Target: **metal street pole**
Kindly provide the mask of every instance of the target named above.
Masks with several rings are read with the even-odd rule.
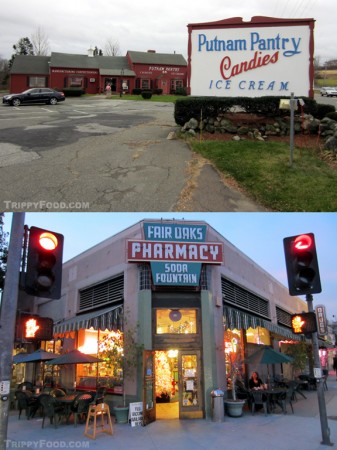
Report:
[[[10,385],[12,373],[12,353],[15,335],[15,326],[19,288],[19,284],[24,228],[25,213],[13,213],[8,255],[7,268],[1,306],[0,327],[0,346],[2,354],[0,364],[0,450],[5,450],[7,447],[7,434],[8,420],[10,401]]]
[[[292,167],[293,162],[294,142],[294,114],[296,101],[294,98],[294,93],[291,93],[290,106],[290,167]]]
[[[319,349],[317,332],[312,333],[312,341],[314,361],[314,371],[315,371],[314,375],[317,381],[317,391],[319,411],[320,417],[322,437],[322,441],[321,444],[330,446],[334,445],[330,440],[330,430],[328,424],[326,408],[324,392],[324,388],[322,380],[322,373],[319,355]],[[314,312],[313,303],[313,296],[310,294],[306,294],[306,299],[308,306],[308,312]]]

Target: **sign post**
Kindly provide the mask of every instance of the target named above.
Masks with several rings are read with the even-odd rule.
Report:
[[[0,346],[1,350],[0,377],[0,450],[5,450],[6,446],[8,422],[11,373],[12,363],[12,352],[14,340],[16,315],[19,286],[19,281],[21,262],[23,237],[24,233],[24,225],[25,213],[13,213],[6,276],[1,306],[0,325]]]
[[[322,437],[322,444],[332,446],[333,444],[330,440],[330,430],[328,425],[326,407],[324,393],[324,388],[322,380],[322,371],[320,361],[318,340],[317,331],[312,334],[312,340],[314,363],[314,375],[317,381],[317,391],[319,411],[320,417]],[[308,306],[308,312],[314,312],[313,305],[313,296],[310,294],[306,294],[306,299]]]

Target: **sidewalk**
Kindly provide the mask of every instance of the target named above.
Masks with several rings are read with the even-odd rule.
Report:
[[[19,421],[16,412],[12,412],[9,421],[7,440],[6,445],[8,449],[17,448],[65,448],[109,450],[113,449],[124,450],[181,450],[198,449],[216,450],[220,449],[233,450],[323,450],[330,446],[320,444],[322,435],[316,391],[305,392],[307,399],[298,396],[297,402],[293,403],[295,414],[291,414],[291,409],[288,405],[288,414],[284,415],[280,413],[266,416],[261,411],[253,415],[247,410],[241,418],[231,418],[226,416],[224,422],[216,423],[209,420],[159,420],[145,427],[132,427],[128,425],[114,424],[114,435],[98,434],[95,441],[84,437],[84,425],[61,425],[56,429],[46,421],[44,430],[41,426],[42,418],[35,418],[29,421],[24,418]],[[337,382],[331,372],[328,381],[328,389],[325,394],[330,439],[337,447]]]

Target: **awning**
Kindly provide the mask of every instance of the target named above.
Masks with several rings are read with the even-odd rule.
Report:
[[[264,319],[257,317],[236,309],[225,306],[224,309],[224,319],[226,328],[231,329],[242,329],[255,328],[259,326],[265,328],[274,333],[278,334],[283,337],[297,341],[302,340],[302,337],[294,334],[291,330],[272,323]]]
[[[111,307],[90,313],[79,315],[67,320],[54,324],[53,331],[56,335],[73,331],[77,331],[81,329],[87,329],[92,328],[96,330],[100,329],[105,330],[106,329],[110,331],[120,329],[122,329],[123,323],[123,305],[118,305],[120,306]]]

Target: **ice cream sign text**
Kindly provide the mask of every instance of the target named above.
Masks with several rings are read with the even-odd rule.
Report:
[[[128,262],[150,262],[151,266],[153,281],[155,285],[182,285],[197,286],[199,282],[201,267],[202,263],[209,264],[222,264],[223,260],[223,248],[222,243],[214,242],[205,242],[206,226],[202,225],[197,226],[188,224],[162,224],[144,223],[145,237],[150,240],[128,240]]]

